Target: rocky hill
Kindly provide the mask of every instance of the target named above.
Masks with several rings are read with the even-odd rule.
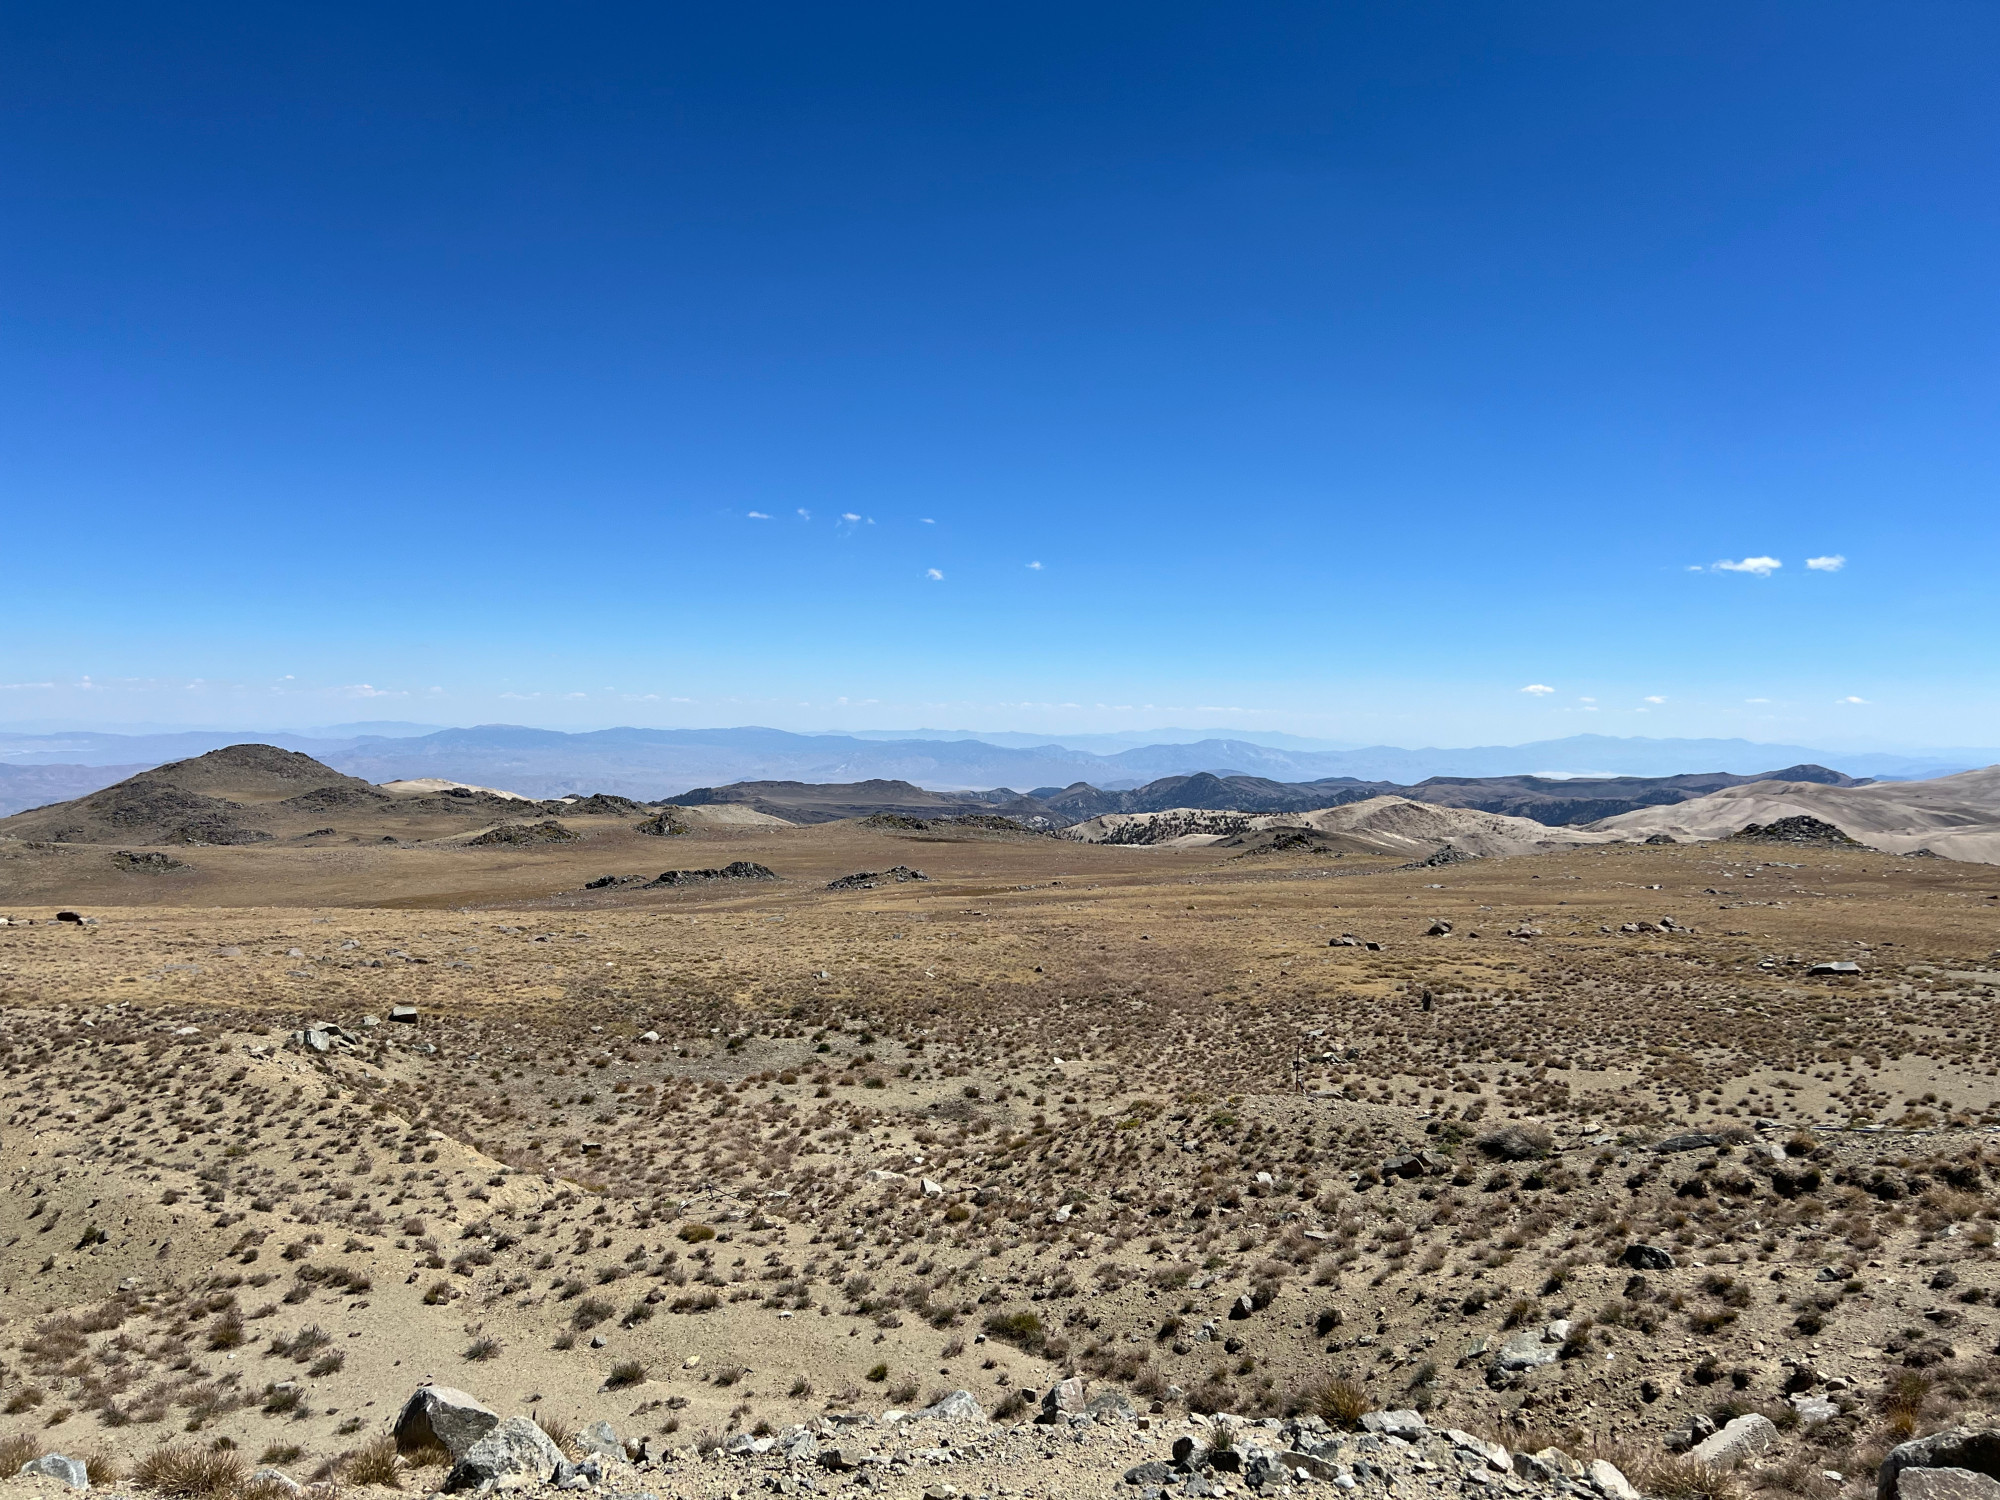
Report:
[[[1601,820],[1591,827],[1633,839],[1661,835],[1681,840],[1724,838],[1752,824],[1766,825],[1793,817],[1810,817],[1829,823],[1860,843],[1903,855],[1923,848],[1943,857],[1983,863],[2000,863],[2000,765],[1929,781],[1851,786],[1806,784],[1771,780],[1739,785],[1667,808],[1638,810]]]
[[[475,831],[492,824],[544,817],[643,816],[649,809],[628,799],[607,795],[537,802],[479,789],[449,787],[433,792],[390,791],[335,770],[302,753],[268,745],[240,744],[150,769],[82,797],[0,819],[0,838],[82,845],[161,846],[231,846],[289,840],[372,840],[431,839]]]

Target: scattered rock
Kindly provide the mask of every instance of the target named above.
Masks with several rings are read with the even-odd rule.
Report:
[[[1774,1424],[1761,1414],[1751,1413],[1733,1419],[1712,1435],[1700,1441],[1690,1452],[1691,1458],[1714,1467],[1727,1469],[1764,1453],[1777,1441],[1778,1433]]]
[[[1588,1476],[1607,1500],[1641,1500],[1640,1494],[1629,1482],[1621,1471],[1605,1459],[1593,1459],[1588,1466]]]
[[[673,870],[663,872],[649,884],[649,888],[697,885],[719,880],[745,880],[774,881],[779,879],[775,872],[760,864],[748,861],[736,861],[720,868]]]
[[[921,1409],[913,1414],[915,1418],[940,1420],[952,1422],[977,1422],[986,1420],[985,1412],[971,1392],[961,1389],[951,1392],[930,1406]]]
[[[859,872],[842,877],[828,883],[825,889],[836,890],[874,889],[885,881],[899,883],[914,881],[926,881],[930,878],[922,872],[899,864],[884,872]]]
[[[615,1460],[622,1460],[626,1457],[624,1445],[614,1429],[607,1421],[599,1420],[589,1424],[576,1433],[574,1441],[577,1448],[585,1453]]]
[[[1671,1270],[1676,1267],[1675,1257],[1664,1248],[1645,1243],[1635,1242],[1626,1247],[1620,1258],[1622,1263],[1636,1270],[1647,1271]]]
[[[114,866],[131,873],[152,874],[164,874],[189,868],[185,862],[158,851],[132,851],[120,850],[112,856]]]
[[[1538,1126],[1517,1125],[1502,1126],[1483,1133],[1476,1141],[1478,1148],[1488,1156],[1507,1161],[1520,1161],[1545,1157],[1553,1148],[1554,1142],[1550,1131]]]
[[[440,1488],[447,1493],[487,1487],[510,1489],[550,1480],[564,1460],[559,1449],[537,1424],[526,1418],[509,1416],[479,1438],[456,1461]]]
[[[826,1469],[837,1472],[854,1471],[875,1458],[873,1451],[863,1444],[848,1441],[838,1445],[821,1449],[817,1455],[819,1464]]]
[[[1399,1409],[1363,1413],[1360,1419],[1361,1426],[1366,1431],[1382,1435],[1397,1437],[1409,1442],[1422,1437],[1430,1431],[1425,1419],[1414,1410]]]
[[[17,1472],[22,1476],[38,1476],[56,1480],[77,1491],[85,1491],[90,1489],[86,1463],[60,1454],[47,1454],[24,1463]]]
[[[549,819],[536,824],[516,823],[501,825],[467,840],[466,847],[525,846],[576,841],[583,836],[553,819]]]
[[[1834,825],[1808,815],[1798,815],[1773,821],[1768,825],[1748,824],[1729,839],[1835,847],[1859,850],[1867,848]]]
[[[394,1422],[393,1433],[399,1453],[410,1453],[435,1444],[443,1446],[456,1462],[480,1439],[500,1424],[500,1416],[460,1389],[433,1385],[419,1387],[406,1401]]]
[[[1666,1138],[1650,1147],[1657,1154],[1671,1154],[1715,1147],[1724,1143],[1724,1137],[1719,1134],[1707,1132],[1688,1132]]]

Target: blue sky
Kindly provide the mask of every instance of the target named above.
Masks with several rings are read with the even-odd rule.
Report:
[[[1500,742],[1575,732],[1734,736],[1853,747],[1999,743],[1996,299],[2000,11],[1987,4],[1308,4],[136,6],[15,6],[0,23],[0,537],[0,719],[297,725],[342,719],[1090,730],[1191,723],[1397,743]]]

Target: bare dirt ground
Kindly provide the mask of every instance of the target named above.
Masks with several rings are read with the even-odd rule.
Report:
[[[0,1436],[128,1467],[162,1446],[214,1448],[340,1483],[421,1379],[569,1427],[603,1418],[655,1457],[634,1482],[660,1494],[731,1493],[746,1474],[703,1449],[838,1414],[912,1408],[964,1388],[1006,1432],[1066,1373],[1126,1394],[1145,1420],[1098,1437],[1105,1461],[1057,1482],[1032,1429],[950,1472],[966,1492],[1094,1493],[1210,1413],[1350,1421],[1364,1408],[1402,1408],[1510,1443],[1651,1456],[1693,1417],[1766,1413],[1782,1435],[1742,1481],[1819,1500],[1871,1491],[1875,1458],[1902,1435],[2000,1408],[1994,1182],[2000,1171],[2000,869],[1750,844],[1602,848],[1410,870],[1368,857],[1092,846],[1029,835],[885,831],[847,823],[648,837],[612,817],[574,819],[578,840],[531,847],[175,847],[163,872],[98,846],[0,845],[0,1228]],[[781,879],[585,889],[596,877],[718,867],[759,862]],[[929,877],[829,892],[831,879],[903,866]],[[914,1463],[873,1482],[914,1496],[935,1475]]]

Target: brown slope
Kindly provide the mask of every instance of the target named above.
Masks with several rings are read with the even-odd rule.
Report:
[[[539,815],[572,818],[637,815],[645,810],[624,798],[594,797],[570,803],[527,803],[482,792],[395,797],[359,778],[344,775],[303,754],[265,745],[241,744],[151,769],[84,797],[0,819],[0,837],[71,844],[111,844],[130,847],[251,844],[280,839],[377,842],[434,839],[468,833],[507,820]]]

